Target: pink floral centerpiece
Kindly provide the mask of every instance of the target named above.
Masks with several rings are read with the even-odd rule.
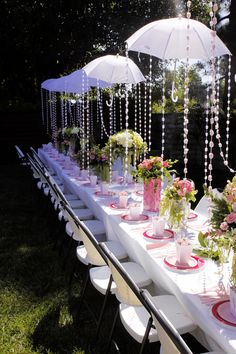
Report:
[[[173,164],[178,161],[164,160],[160,157],[156,156],[157,157],[150,157],[149,159],[145,159],[138,165],[137,169],[133,172],[133,176],[137,179],[142,179],[144,182],[144,194],[143,198],[144,210],[151,211],[159,211],[160,203],[161,181],[163,177],[167,177],[170,181],[171,172],[176,172],[172,168]]]
[[[186,179],[180,179],[179,177],[174,179],[173,183],[165,189],[162,201],[161,202],[161,206],[160,215],[167,215],[168,222],[170,227],[178,227],[183,226],[185,218],[186,220],[190,208],[189,203],[196,200],[195,196],[197,192],[195,189],[193,181]]]

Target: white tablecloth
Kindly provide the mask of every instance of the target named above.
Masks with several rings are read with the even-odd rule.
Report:
[[[118,200],[117,194],[120,189],[129,191],[132,199],[136,200],[141,198],[136,193],[140,186],[129,186],[111,185],[110,190],[116,193],[114,196],[104,197],[100,197],[94,193],[100,189],[90,187],[88,181],[81,181],[70,171],[64,169],[58,161],[54,159],[46,152],[39,148],[39,154],[43,161],[54,170],[63,181],[66,188],[80,197],[93,212],[96,217],[104,222],[106,229],[108,239],[118,239],[123,245],[131,258],[142,265],[152,279],[155,285],[155,290],[160,293],[170,293],[175,295],[201,330],[195,332],[196,337],[209,349],[214,350],[221,348],[227,353],[236,353],[236,328],[225,326],[217,321],[211,314],[211,294],[217,295],[218,284],[222,276],[222,274],[216,264],[210,260],[205,260],[205,265],[200,271],[184,272],[175,272],[168,269],[164,262],[164,257],[174,252],[175,247],[173,241],[162,243],[163,247],[158,247],[161,243],[155,244],[145,239],[142,233],[151,227],[151,217],[153,213],[144,213],[149,215],[149,220],[142,222],[127,222],[121,218],[125,213],[110,207],[111,203]],[[196,220],[189,222],[190,237],[195,239],[199,228],[199,224],[203,221],[199,216]],[[227,264],[224,269],[224,276],[223,280],[225,285],[228,280],[230,270]]]

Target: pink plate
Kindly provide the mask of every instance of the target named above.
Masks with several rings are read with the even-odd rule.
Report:
[[[124,214],[126,215],[122,215],[121,218],[126,221],[137,221],[135,222],[140,221],[144,221],[149,219],[148,215],[140,214],[140,216],[138,220],[135,220],[131,219],[129,214]]]
[[[214,304],[211,309],[212,315],[220,322],[225,325],[232,327],[236,327],[236,318],[231,314],[230,309],[230,304],[229,300],[222,300],[224,301],[220,301]]]
[[[170,239],[174,238],[174,231],[173,231],[169,229],[165,229],[164,231],[164,235],[159,235],[161,236],[155,235],[153,235],[152,229],[150,229],[146,230],[143,234],[143,236],[147,239],[151,241],[159,240],[163,240]]]
[[[138,190],[140,191],[136,191],[136,195],[141,196],[143,196],[143,190]]]
[[[197,256],[193,255],[191,256],[189,261],[188,264],[181,264],[177,262],[176,255],[169,255],[164,258],[164,262],[167,267],[171,270],[176,271],[182,271],[187,270],[185,271],[197,270],[201,269],[204,266],[205,262],[203,259]]]
[[[115,192],[109,191],[107,192],[109,193],[103,194],[100,192],[102,191],[96,191],[94,194],[97,196],[105,197],[114,196],[115,194]]]
[[[120,208],[119,203],[112,203],[111,205],[110,203],[110,208],[118,210],[124,210],[128,209],[128,205],[127,207],[121,207]]]
[[[192,212],[190,212],[187,218],[189,220],[187,221],[194,220],[199,216],[195,213],[193,212]]]

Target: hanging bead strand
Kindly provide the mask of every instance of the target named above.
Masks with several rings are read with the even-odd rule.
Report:
[[[144,82],[144,131],[143,138],[144,142],[147,142],[147,84],[148,83]],[[144,158],[146,158],[146,152],[144,152]]]
[[[152,56],[150,56],[149,63],[149,116],[148,133],[148,150],[150,153],[151,149],[152,140],[151,142],[152,123]]]

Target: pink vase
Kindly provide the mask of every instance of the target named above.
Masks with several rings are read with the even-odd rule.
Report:
[[[155,211],[159,212],[160,201],[161,183],[161,179],[151,179],[151,180],[144,182],[144,189],[143,202],[143,206],[144,210],[149,211]]]

